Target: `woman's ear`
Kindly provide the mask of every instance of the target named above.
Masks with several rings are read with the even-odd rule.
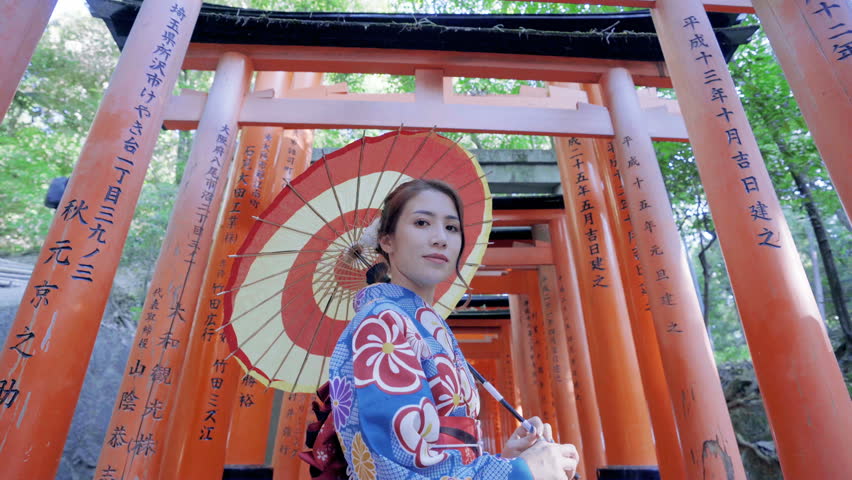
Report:
[[[392,235],[388,234],[384,235],[381,235],[378,242],[383,251],[389,255],[393,252],[393,240]]]

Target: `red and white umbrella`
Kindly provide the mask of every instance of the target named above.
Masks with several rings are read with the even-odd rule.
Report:
[[[439,179],[453,186],[460,194],[464,210],[466,245],[462,253],[461,274],[467,283],[471,280],[485,251],[491,226],[491,196],[484,174],[475,159],[455,142],[432,132],[400,131],[376,137],[365,137],[319,160],[283,190],[257,220],[237,254],[224,297],[226,320],[224,330],[234,356],[252,376],[269,386],[292,392],[314,392],[328,377],[328,361],[337,339],[353,316],[352,299],[366,284],[365,271],[381,259],[373,249],[362,245],[363,232],[380,214],[384,198],[397,186],[411,179]],[[454,276],[436,287],[435,310],[444,317],[450,313],[467,288]]]

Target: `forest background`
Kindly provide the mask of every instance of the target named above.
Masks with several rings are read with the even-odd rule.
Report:
[[[53,178],[70,175],[120,53],[102,21],[91,18],[85,8],[68,9],[66,4],[84,5],[82,0],[59,0],[64,14],[55,15],[41,40],[0,130],[0,256],[34,263],[55,211],[43,206],[47,186]],[[852,369],[846,367],[852,352],[852,325],[850,318],[852,226],[842,207],[764,32],[759,29],[749,44],[740,48],[729,65],[789,224],[847,380],[852,385]],[[689,144],[656,142],[656,148],[678,225],[691,257],[697,287],[705,312],[705,321],[719,366],[731,365],[748,366],[750,358],[713,223]],[[192,132],[162,131],[123,253],[122,267],[143,279],[151,276],[192,139]],[[624,11],[632,8],[484,0],[218,0],[215,4],[272,10],[414,13],[586,13]],[[347,82],[350,92],[390,93],[415,91],[413,77],[378,75],[327,74],[324,83]],[[448,134],[469,149],[551,149],[549,137],[478,134]],[[466,94],[517,93],[522,85],[543,86],[540,82],[465,78],[458,81],[457,90]],[[361,130],[317,130],[314,148],[338,148],[361,136]],[[210,72],[183,72],[176,87],[207,91],[213,76]],[[139,282],[122,316],[126,323],[135,323],[144,300],[146,282]],[[760,24],[755,16],[744,16],[744,24]],[[660,90],[661,94],[675,99],[673,90]]]

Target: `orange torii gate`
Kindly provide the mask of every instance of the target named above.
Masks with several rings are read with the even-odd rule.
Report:
[[[626,193],[632,220],[647,233],[638,235],[639,256],[646,276],[659,346],[677,422],[688,479],[710,474],[723,478],[745,478],[734,438],[718,388],[700,389],[717,381],[706,337],[690,315],[681,324],[668,319],[670,307],[692,308],[695,292],[683,279],[683,259],[665,219],[666,197],[652,171],[626,172],[633,157],[647,164],[651,139],[691,141],[717,227],[785,475],[791,478],[839,478],[852,469],[852,459],[841,451],[845,433],[852,429],[852,407],[785,221],[705,10],[753,11],[746,0],[610,0],[601,4],[650,7],[666,62],[584,59],[516,54],[363,48],[188,44],[202,5],[199,0],[149,0],[141,6],[65,196],[77,216],[56,215],[25,297],[0,358],[3,407],[0,411],[0,457],[7,473],[15,478],[49,478],[56,470],[98,326],[161,120],[175,128],[198,128],[208,114],[206,98],[197,94],[168,98],[179,68],[233,70],[225,64],[239,62],[243,71],[324,71],[415,75],[417,92],[393,103],[369,97],[276,99],[245,96],[235,80],[223,80],[236,94],[235,124],[303,128],[396,128],[399,124],[443,130],[615,138],[616,155],[622,164]],[[793,0],[755,0],[755,10],[773,23],[767,30],[786,70],[808,58],[823,57],[791,81],[847,211],[851,194],[842,169],[848,166],[848,139],[834,137],[831,129],[849,117],[847,51],[828,34],[851,16],[849,3],[813,6],[809,11]],[[456,76],[603,83],[606,107],[548,108],[534,102],[484,98],[481,102],[460,101],[444,88],[444,78]],[[522,264],[565,256],[568,246],[564,216],[548,219],[556,248],[489,250],[493,265]],[[633,84],[676,88],[683,118],[658,109],[639,110]],[[127,450],[128,458],[152,456],[165,439],[143,431],[134,436],[117,424],[106,441]],[[145,364],[129,362],[128,376],[143,376],[161,387],[181,374],[159,363]],[[169,416],[157,397],[142,397],[132,393],[116,400],[116,409],[143,407],[152,421]],[[216,117],[221,132],[195,142],[205,152],[228,151],[229,112]],[[801,31],[802,21],[810,27],[807,46],[787,46],[786,36]],[[198,297],[192,294],[167,305],[173,321]],[[190,227],[190,263],[204,246],[200,231]],[[747,209],[756,201],[766,205],[772,217],[751,219]],[[21,74],[12,69],[3,71],[2,86],[18,82]],[[7,51],[27,50],[27,37],[11,39]],[[807,97],[810,84],[820,81],[821,96]],[[214,212],[220,207],[204,200],[198,207]],[[159,298],[154,290],[145,303],[150,307]],[[163,349],[178,346],[166,334]],[[191,220],[175,218],[178,231]],[[36,8],[52,10],[52,2],[41,2]],[[671,254],[668,264],[652,257]],[[622,122],[645,128],[634,132]],[[83,352],[84,361],[68,361]],[[828,18],[839,23],[815,24]],[[21,333],[31,341],[21,345]]]

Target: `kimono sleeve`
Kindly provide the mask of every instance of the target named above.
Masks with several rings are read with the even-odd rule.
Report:
[[[408,314],[395,303],[378,302],[357,315],[339,340],[330,367],[331,385],[347,385],[343,388],[331,389],[331,399],[334,410],[334,423],[351,472],[358,480],[435,479],[533,479],[526,463],[522,458],[509,460],[488,454],[483,455],[465,465],[458,450],[436,450],[440,426],[436,406],[421,363],[420,350],[414,346],[416,327]]]

